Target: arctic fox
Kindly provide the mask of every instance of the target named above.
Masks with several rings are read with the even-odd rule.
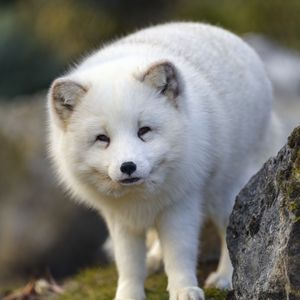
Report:
[[[204,293],[198,286],[196,271],[198,251],[198,234],[205,218],[211,218],[218,228],[222,241],[221,257],[217,270],[208,277],[206,284],[224,288],[231,288],[232,267],[228,254],[225,238],[226,227],[236,194],[277,146],[276,137],[267,140],[270,130],[276,131],[271,110],[272,94],[271,86],[261,62],[256,53],[239,38],[225,30],[210,25],[193,23],[168,23],[139,31],[105,46],[90,56],[68,73],[54,81],[49,92],[48,103],[50,118],[50,152],[61,179],[76,198],[100,211],[105,219],[112,238],[119,277],[115,300],[141,300],[145,298],[144,281],[146,274],[146,255],[145,236],[149,229],[155,229],[158,237],[148,255],[149,260],[162,257],[168,280],[168,289],[171,300],[204,300]]]

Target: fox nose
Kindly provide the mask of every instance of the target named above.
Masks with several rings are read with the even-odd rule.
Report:
[[[120,168],[121,172],[126,174],[130,176],[135,170],[136,172],[136,164],[134,162],[130,161],[128,162],[126,162],[122,163],[121,167]]]

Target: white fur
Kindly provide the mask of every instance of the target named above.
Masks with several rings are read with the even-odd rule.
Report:
[[[87,91],[76,106],[65,126],[62,126],[53,106],[53,90],[49,94],[50,130],[51,154],[61,179],[77,198],[103,213],[112,237],[119,276],[116,300],[141,300],[145,298],[143,285],[146,274],[145,265],[146,254],[145,235],[148,228],[155,228],[160,239],[153,252],[159,260],[163,256],[165,270],[168,276],[168,288],[171,300],[195,300],[204,299],[202,290],[198,288],[196,273],[198,234],[204,218],[209,217],[216,223],[223,241],[221,260],[217,271],[208,278],[207,285],[215,285],[222,288],[230,288],[232,271],[225,240],[225,230],[236,194],[267,157],[279,146],[275,137],[266,145],[265,141],[271,126],[271,113],[272,91],[261,62],[252,49],[236,36],[222,29],[207,25],[192,23],[171,23],[139,31],[105,47],[94,53],[61,79],[73,81],[85,87]],[[180,87],[179,95],[173,101],[139,79],[153,65],[166,60],[175,66]],[[138,167],[134,175],[143,179],[137,184],[123,186],[119,181],[127,177],[120,170],[120,165],[126,161],[134,161]],[[153,130],[145,135],[145,142],[138,138],[137,132],[140,126],[149,126]],[[98,133],[110,136],[110,145],[94,141]]]

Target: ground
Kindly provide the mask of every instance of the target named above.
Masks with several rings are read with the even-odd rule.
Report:
[[[18,288],[12,287],[0,288],[0,299],[7,300],[113,300],[117,282],[117,273],[114,266],[103,266],[90,268],[83,270],[73,277],[57,282],[48,273],[48,279],[42,279],[34,280]],[[145,284],[146,296],[146,300],[168,300],[168,293],[166,292],[167,280],[166,275],[162,272],[148,277]],[[206,300],[225,300],[228,293],[217,289],[205,289]],[[202,286],[204,279],[208,274],[212,270],[216,267],[216,263],[200,264],[198,275],[200,286]]]
[[[96,268],[84,270],[72,279],[67,281],[64,285],[65,294],[58,296],[54,296],[44,299],[67,300],[83,300],[81,299],[90,300],[112,300],[114,295],[117,279],[116,271],[114,267],[103,267],[101,268]],[[167,281],[166,276],[161,273],[159,274],[155,274],[149,277],[146,282],[146,292],[147,300],[168,300],[168,295],[166,291]],[[207,300],[225,300],[227,292],[225,292],[214,289],[207,289],[205,292]]]

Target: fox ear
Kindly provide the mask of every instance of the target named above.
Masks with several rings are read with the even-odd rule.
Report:
[[[171,62],[165,61],[161,61],[151,65],[141,77],[141,81],[158,90],[160,93],[165,95],[172,100],[176,98],[180,93],[180,88],[179,79],[178,73],[175,67]]]
[[[50,89],[49,96],[50,105],[61,124],[64,125],[66,124],[73,111],[75,107],[83,96],[87,91],[87,89],[81,85],[69,79],[59,78],[54,81]]]

